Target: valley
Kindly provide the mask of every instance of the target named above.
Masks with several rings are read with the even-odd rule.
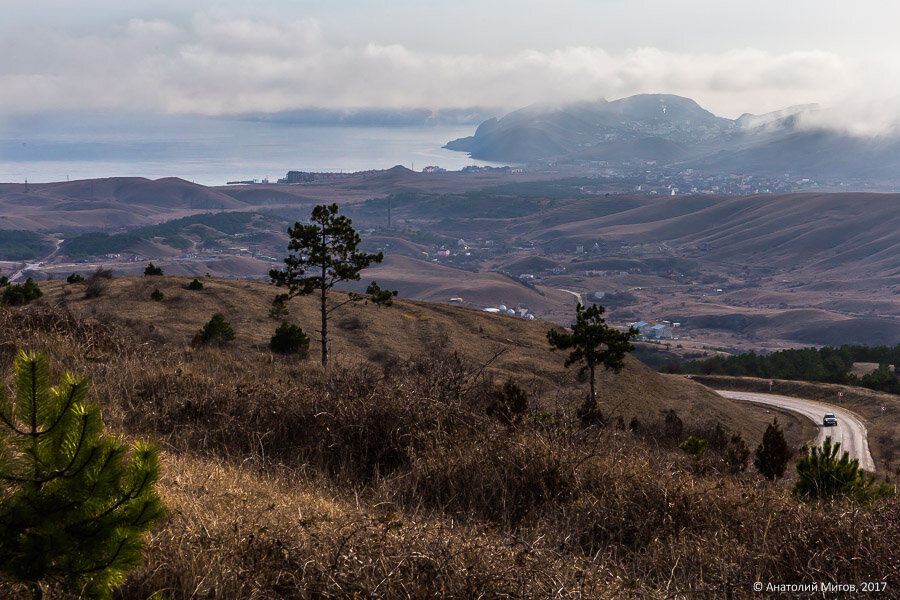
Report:
[[[52,184],[0,186],[0,212],[7,230],[28,233],[32,256],[0,262],[3,273],[36,278],[64,278],[75,271],[85,275],[102,266],[122,275],[139,275],[150,260],[170,274],[267,280],[268,270],[282,266],[288,224],[306,218],[314,204],[337,202],[361,233],[365,251],[384,251],[387,260],[367,270],[353,289],[361,291],[372,278],[404,297],[481,308],[501,306],[563,325],[572,318],[575,301],[605,305],[609,321],[620,328],[639,321],[671,324],[665,334],[642,345],[640,356],[655,366],[723,351],[746,350],[766,351],[811,345],[894,344],[900,337],[900,196],[890,194],[834,193],[663,196],[607,187],[602,180],[588,177],[560,178],[551,173],[485,169],[468,172],[418,173],[397,166],[389,170],[323,178],[296,185],[247,185],[210,188],[178,180],[112,179]]]

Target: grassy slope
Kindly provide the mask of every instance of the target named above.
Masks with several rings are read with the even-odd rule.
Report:
[[[696,598],[751,597],[753,581],[868,581],[888,578],[893,589],[898,561],[898,503],[894,499],[870,508],[837,503],[823,507],[798,503],[779,485],[766,484],[750,473],[735,477],[723,473],[715,450],[698,465],[681,453],[659,427],[639,436],[609,428],[583,430],[570,421],[571,409],[509,429],[484,414],[491,390],[479,384],[482,364],[506,347],[490,366],[516,373],[526,386],[564,404],[580,397],[557,355],[545,352],[544,324],[497,318],[457,308],[402,301],[391,310],[359,305],[334,320],[359,319],[335,330],[334,363],[326,374],[313,362],[271,356],[262,348],[274,324],[264,316],[274,288],[246,282],[206,280],[203,292],[183,290],[188,278],[114,279],[103,297],[85,302],[82,287],[48,282],[44,300],[23,310],[0,310],[0,373],[7,377],[15,348],[46,349],[54,367],[90,375],[108,427],[125,435],[154,438],[164,449],[161,491],[170,515],[150,539],[146,566],[131,576],[116,598],[143,599],[160,590],[171,598],[513,598],[536,597],[580,598],[673,597],[683,591]],[[699,405],[707,392],[679,378],[664,378],[631,362],[620,378],[604,377],[605,402],[612,401],[626,387],[638,388],[631,400],[664,407],[679,394]],[[239,332],[230,347],[190,349],[186,343],[213,311],[223,312]],[[312,299],[300,299],[291,308],[299,323],[313,330],[316,316]],[[0,594],[13,599],[29,597],[13,585],[0,581]],[[155,304],[146,299],[153,287],[161,288],[170,300]]]
[[[488,365],[487,372],[496,378],[515,377],[549,408],[577,406],[587,389],[586,381],[578,382],[577,368],[565,369],[563,352],[552,352],[546,339],[547,323],[497,315],[456,306],[398,299],[389,310],[364,303],[349,305],[335,311],[329,325],[332,360],[345,363],[370,361],[380,366],[394,360],[404,361],[427,353],[456,354],[475,365]],[[64,301],[75,314],[98,315],[104,320],[119,321],[138,336],[152,335],[152,339],[184,348],[214,313],[221,312],[238,333],[234,345],[245,350],[267,352],[267,343],[278,323],[267,317],[273,296],[283,290],[261,282],[201,278],[205,288],[197,293],[186,289],[189,277],[141,277],[111,279],[108,290],[100,299],[84,300],[83,287],[58,281],[43,283],[47,303]],[[735,428],[753,420],[752,412],[682,378],[667,378],[630,358],[622,375],[597,371],[602,408],[617,408],[627,421],[634,415],[641,419],[654,418],[671,407],[690,420],[708,419]],[[300,297],[289,302],[289,320],[301,326],[314,339],[309,354],[319,357],[318,334],[320,323],[317,297]],[[750,426],[750,441],[759,440],[765,427],[758,418],[756,426]],[[149,295],[157,287],[166,295],[163,302],[149,302]],[[343,292],[334,293],[335,302],[345,298]]]

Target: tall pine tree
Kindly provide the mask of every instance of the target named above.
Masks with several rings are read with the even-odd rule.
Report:
[[[44,585],[59,584],[83,598],[110,598],[112,588],[122,582],[128,573],[141,565],[145,534],[163,517],[164,510],[154,488],[159,470],[157,449],[146,443],[138,442],[130,449],[115,437],[104,435],[99,406],[84,403],[89,385],[87,379],[64,374],[59,385],[51,387],[48,359],[43,355],[20,352],[14,362],[16,396],[10,400],[0,386],[0,574],[30,585],[35,599],[42,598]]]
[[[338,215],[338,204],[314,206],[309,226],[298,222],[287,230],[291,240],[287,249],[291,252],[284,260],[285,270],[270,270],[270,276],[275,285],[287,287],[289,297],[319,292],[320,296],[321,328],[321,364],[326,367],[328,358],[327,339],[327,327],[329,314],[344,304],[359,297],[354,295],[347,301],[331,307],[327,303],[327,292],[338,282],[360,280],[360,271],[374,263],[380,263],[383,259],[383,253],[373,254],[365,253],[358,250],[361,239],[352,226],[352,221],[344,215]]]
[[[579,302],[576,308],[576,320],[571,329],[571,333],[563,332],[552,329],[547,332],[548,341],[554,349],[572,349],[565,361],[566,368],[575,363],[583,363],[582,372],[589,371],[590,387],[590,395],[582,410],[589,412],[596,407],[595,369],[598,365],[617,373],[623,368],[625,355],[633,350],[634,346],[630,344],[630,339],[638,332],[632,327],[626,332],[620,332],[608,326],[602,316],[605,311],[604,307],[593,304],[587,309]]]

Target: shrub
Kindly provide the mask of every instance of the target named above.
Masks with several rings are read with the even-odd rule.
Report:
[[[163,292],[162,292],[157,288],[155,288],[153,292],[150,295],[150,299],[158,302],[163,300],[165,296]]]
[[[398,290],[393,290],[381,289],[375,281],[372,281],[370,285],[366,288],[366,293],[369,294],[372,300],[376,305],[388,307],[392,306],[394,297],[398,296]]]
[[[144,271],[144,276],[163,276],[163,271],[161,268],[157,267],[151,262],[150,262]]]
[[[192,290],[202,290],[204,286],[202,282],[197,278],[195,278],[188,284],[187,289]]]
[[[500,389],[495,390],[493,401],[488,405],[487,410],[488,415],[495,417],[501,422],[508,425],[521,421],[528,408],[528,400],[527,393],[510,376]]]
[[[66,281],[71,284],[80,283],[85,281],[85,278],[81,275],[77,273],[72,273],[67,277]]]
[[[763,476],[770,480],[782,477],[791,454],[781,429],[777,422],[776,416],[772,423],[768,425],[762,440],[755,453],[754,465]]]
[[[799,459],[797,467],[799,478],[793,489],[793,493],[804,500],[827,499],[838,497],[847,497],[860,501],[875,499],[892,494],[893,488],[886,483],[875,485],[875,476],[867,477],[864,471],[860,469],[858,459],[849,459],[849,453],[844,451],[840,459],[836,458],[841,445],[839,442],[832,445],[832,440],[829,435],[824,441],[822,447],[813,447]]]
[[[198,333],[196,339],[200,344],[213,343],[222,343],[234,340],[236,336],[234,331],[230,324],[225,320],[222,314],[216,313]]]
[[[29,277],[24,284],[15,284],[6,286],[3,290],[2,298],[2,302],[10,306],[20,306],[25,305],[42,296],[43,292],[38,285],[33,279]]]
[[[97,298],[105,294],[108,287],[108,282],[112,277],[112,270],[98,267],[96,271],[88,278],[84,296],[85,299],[90,299]]]
[[[271,338],[269,346],[272,352],[283,354],[297,354],[306,356],[311,341],[301,327],[284,322],[275,330],[274,334]]]
[[[706,450],[707,442],[705,439],[697,438],[692,435],[683,442],[678,447],[691,456],[698,462],[703,458]]]
[[[740,434],[733,434],[726,448],[723,459],[728,468],[729,472],[734,474],[745,471],[748,465],[750,451]]]
[[[126,574],[140,566],[145,536],[165,513],[154,487],[159,473],[157,448],[139,441],[130,449],[113,437],[103,435],[99,406],[85,403],[89,380],[65,374],[59,386],[51,388],[49,363],[46,356],[18,352],[14,365],[17,392],[11,401],[0,388],[0,568],[5,575],[28,585],[36,598],[42,597],[42,586],[53,581],[62,582],[72,594],[88,598],[110,598],[111,588],[121,583]]]
[[[664,432],[666,437],[671,440],[676,440],[680,438],[683,432],[683,423],[682,421],[674,409],[670,409],[665,415],[664,424]]]

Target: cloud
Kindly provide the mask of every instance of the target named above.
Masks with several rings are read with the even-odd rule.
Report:
[[[556,103],[618,97],[647,92],[672,93],[690,97],[718,115],[735,117],[745,112],[763,113],[796,104],[817,103],[838,107],[806,122],[824,119],[852,131],[870,133],[897,126],[900,110],[892,99],[900,95],[900,67],[888,59],[862,61],[823,51],[775,53],[749,48],[714,53],[673,52],[647,46],[616,53],[594,46],[572,46],[549,51],[526,50],[498,55],[417,51],[404,45],[362,42],[355,44],[333,42],[315,19],[276,20],[203,13],[183,24],[157,20],[134,19],[99,34],[75,36],[48,31],[21,32],[0,40],[5,55],[19,58],[0,64],[0,111],[8,115],[63,110],[110,110],[219,115],[253,112],[275,112],[310,107],[419,107],[440,108],[482,106],[515,108],[534,103]],[[869,111],[877,104],[879,119]]]

